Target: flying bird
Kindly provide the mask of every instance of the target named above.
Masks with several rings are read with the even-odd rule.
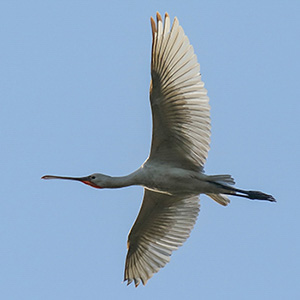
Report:
[[[157,272],[169,262],[172,252],[185,242],[194,226],[199,212],[199,195],[204,193],[221,205],[225,206],[230,202],[227,195],[274,202],[277,201],[272,196],[259,191],[244,190],[233,187],[234,181],[230,175],[205,175],[203,170],[209,149],[210,139],[210,112],[209,99],[200,74],[200,67],[191,45],[176,17],[170,29],[170,17],[166,12],[164,22],[158,12],[156,23],[151,16],[152,42],[150,97],[153,124],[152,141],[150,155],[140,168],[127,176],[113,177],[98,173],[83,177],[74,177],[45,175],[41,179],[61,179],[78,181],[96,188],[120,188],[128,186],[137,185],[144,187],[144,198],[137,218],[128,236],[128,251],[125,264],[124,280],[129,284],[134,281],[136,287],[141,281],[144,285]]]

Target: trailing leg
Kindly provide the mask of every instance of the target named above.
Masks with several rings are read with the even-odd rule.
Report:
[[[271,195],[264,193],[260,191],[247,191],[239,189],[235,189],[236,194],[233,195],[243,197],[253,200],[264,200],[274,202],[276,202],[276,199]]]
[[[219,192],[222,194],[226,194],[229,195],[243,197],[252,200],[264,200],[272,202],[276,202],[276,199],[271,195],[264,193],[260,191],[249,191],[235,188],[231,186],[226,185],[218,182],[211,182],[214,184],[218,186],[223,190]]]

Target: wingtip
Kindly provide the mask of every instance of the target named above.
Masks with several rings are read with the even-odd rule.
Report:
[[[132,282],[132,280],[128,278],[127,279],[125,275],[123,282],[127,282],[126,283],[127,286],[131,284]]]
[[[153,40],[156,32],[157,32],[156,25],[155,21],[151,15],[150,19],[152,32]]]
[[[148,280],[149,279],[137,278],[129,278],[125,275],[123,282],[127,282],[126,283],[127,286],[131,284],[133,281],[136,289],[140,284],[142,281],[143,286],[145,286]]]
[[[156,14],[157,22],[162,21],[162,18],[159,12],[156,12]]]
[[[157,29],[156,22],[158,25],[158,22],[163,22],[162,19],[162,18],[159,12],[156,12],[156,19],[157,21],[155,22],[154,18],[151,15],[150,19],[152,31],[153,39],[155,34],[157,31]],[[165,16],[165,22],[168,17],[169,19],[169,15],[166,11]]]

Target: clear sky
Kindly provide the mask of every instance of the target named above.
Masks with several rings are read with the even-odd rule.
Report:
[[[187,299],[300,299],[300,233],[299,165],[300,97],[300,32],[300,1],[159,1],[1,1],[0,8],[0,167],[0,291],[2,299]],[[148,157],[151,134],[151,117],[148,96],[150,76],[150,58],[151,36],[149,18],[157,12],[169,12],[171,19],[177,16],[197,54],[212,109],[212,143],[205,169],[208,174],[231,173],[240,188],[261,190],[277,197],[277,204],[234,198],[226,209],[205,196],[201,196],[201,211],[196,225],[188,241],[172,255],[171,262],[150,280],[145,287],[135,288],[122,283],[128,233],[139,210],[143,192],[142,188],[134,187],[118,190],[97,190],[75,182],[41,181],[41,175],[52,174],[79,176],[97,172],[121,176],[135,170]]]

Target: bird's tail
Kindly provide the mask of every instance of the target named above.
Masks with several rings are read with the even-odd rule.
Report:
[[[221,175],[209,175],[207,176],[207,180],[210,182],[215,182],[221,184],[225,184],[225,185],[229,184],[230,185],[234,185],[235,183],[235,182],[232,176],[228,174],[225,174]]]
[[[213,182],[215,182],[222,185],[234,185],[235,183],[235,182],[231,175],[225,174],[223,175],[212,175],[208,176],[208,181]],[[218,194],[208,193],[207,196],[208,196],[218,203],[224,206],[227,206],[230,202],[229,198],[226,195],[222,194]]]

